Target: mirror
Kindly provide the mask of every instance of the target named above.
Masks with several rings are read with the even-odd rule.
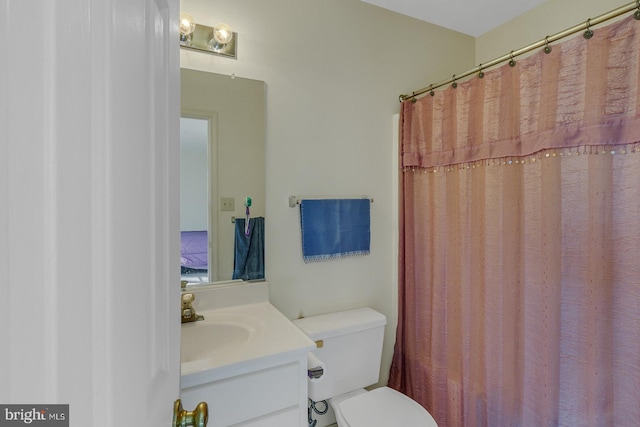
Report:
[[[234,280],[234,269],[236,225],[241,229],[246,217],[245,198],[250,197],[250,226],[260,225],[259,218],[264,217],[265,195],[265,82],[182,68],[181,73],[181,208],[181,262],[182,280],[187,280],[191,284],[199,284]]]

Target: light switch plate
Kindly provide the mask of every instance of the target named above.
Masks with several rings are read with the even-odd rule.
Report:
[[[235,209],[235,199],[231,197],[221,197],[220,200],[220,210],[223,211],[234,211]]]

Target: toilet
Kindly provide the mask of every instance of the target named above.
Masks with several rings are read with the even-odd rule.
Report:
[[[318,344],[310,359],[312,364],[320,363],[323,370],[322,376],[317,379],[308,379],[308,397],[315,402],[328,400],[335,413],[338,427],[387,427],[391,426],[414,427],[437,427],[437,424],[428,411],[411,398],[388,387],[380,387],[368,392],[363,388],[378,383],[386,316],[370,308],[357,309],[297,319],[292,322]]]

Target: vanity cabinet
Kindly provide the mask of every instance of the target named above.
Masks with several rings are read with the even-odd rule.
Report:
[[[195,311],[205,318],[200,321],[183,324],[181,342],[181,389],[180,396],[184,408],[191,410],[200,402],[207,402],[210,427],[307,427],[307,353],[315,348],[315,343],[272,305],[268,301],[268,284],[263,282],[199,288],[193,290]]]
[[[284,427],[301,427],[307,425],[307,406],[306,357],[292,360],[282,364],[255,366],[244,373],[187,388],[181,389],[181,399],[185,408],[194,408],[201,401],[207,402],[209,410],[209,425],[217,427],[229,426]]]

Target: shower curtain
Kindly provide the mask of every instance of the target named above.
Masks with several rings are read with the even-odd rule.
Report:
[[[401,116],[402,186],[399,297],[399,320],[389,385],[414,398],[431,412],[440,427],[507,426],[640,426],[640,22],[629,18],[595,30],[593,38],[576,37],[519,61],[514,67],[505,65],[476,78],[403,105]]]

